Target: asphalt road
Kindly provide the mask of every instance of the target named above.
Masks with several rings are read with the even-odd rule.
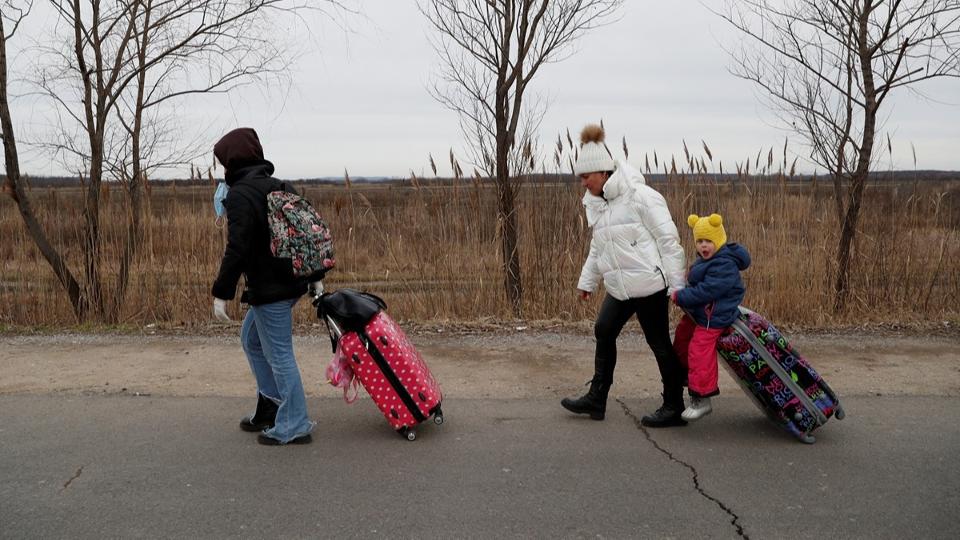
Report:
[[[604,423],[566,414],[554,399],[446,400],[444,425],[421,427],[417,441],[408,442],[391,431],[367,398],[351,406],[334,399],[311,399],[308,406],[318,422],[313,445],[265,448],[235,425],[250,404],[246,399],[215,397],[192,398],[121,395],[0,395],[0,538],[126,538],[149,537],[204,538],[376,538],[960,538],[960,399],[940,397],[856,397],[845,399],[846,418],[821,428],[816,445],[800,444],[768,423],[742,394],[717,398],[715,413],[693,426],[663,430],[641,429],[637,418],[657,405],[652,399],[611,401]]]

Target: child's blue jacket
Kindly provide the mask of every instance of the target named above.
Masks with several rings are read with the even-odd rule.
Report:
[[[689,286],[676,292],[676,303],[690,313],[698,325],[710,328],[730,327],[739,314],[738,307],[744,297],[745,289],[740,272],[748,268],[751,262],[750,255],[745,248],[735,243],[726,243],[709,259],[705,260],[698,256],[690,269],[687,280]]]

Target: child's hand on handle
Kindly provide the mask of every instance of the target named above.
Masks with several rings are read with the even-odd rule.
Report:
[[[591,296],[591,292],[580,290],[578,289],[579,296],[582,301],[584,301],[588,300]]]
[[[310,295],[314,298],[318,298],[323,293],[324,289],[322,281],[318,280],[310,283],[309,287],[309,291]]]
[[[221,299],[214,297],[213,306],[213,314],[216,319],[222,321],[231,321],[230,317],[226,314],[226,300]]]

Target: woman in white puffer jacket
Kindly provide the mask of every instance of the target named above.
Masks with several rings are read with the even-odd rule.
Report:
[[[561,402],[566,409],[599,420],[604,419],[606,402],[617,360],[616,341],[626,322],[634,315],[638,318],[648,344],[656,357],[663,384],[663,404],[655,413],[642,417],[642,423],[650,428],[682,425],[684,371],[673,349],[669,333],[669,294],[684,287],[685,258],[676,227],[663,196],[645,183],[643,175],[625,162],[615,162],[603,144],[604,132],[600,126],[588,125],[581,134],[581,148],[574,169],[586,191],[583,200],[588,223],[593,230],[589,255],[583,267],[577,288],[582,299],[588,299],[602,279],[606,294],[595,324],[596,347],[594,375],[587,394],[577,399],[567,398]]]

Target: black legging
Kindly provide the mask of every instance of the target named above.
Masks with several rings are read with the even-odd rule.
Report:
[[[647,297],[633,298],[624,301],[618,300],[607,294],[604,299],[595,324],[596,349],[595,360],[595,374],[608,388],[612,383],[617,357],[616,341],[624,326],[631,316],[636,315],[649,345],[657,360],[663,386],[664,403],[674,404],[682,400],[683,369],[673,349],[669,332],[668,291],[664,289]]]

